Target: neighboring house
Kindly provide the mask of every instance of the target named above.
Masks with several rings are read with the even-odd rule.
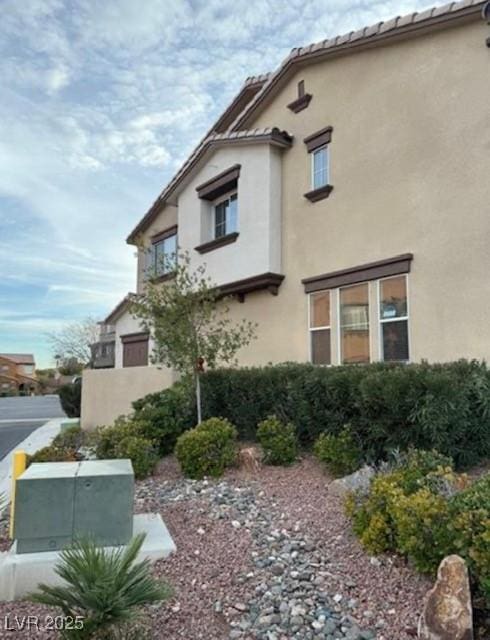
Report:
[[[239,354],[241,365],[307,360],[321,365],[395,361],[446,361],[462,358],[490,358],[490,340],[487,328],[490,304],[486,289],[490,267],[490,80],[490,27],[481,17],[484,3],[467,0],[392,20],[294,50],[274,73],[248,79],[238,94],[130,234],[126,242],[138,248],[137,293],[143,290],[149,255],[158,269],[161,258],[179,248],[190,252],[192,268],[206,262],[208,275],[224,293],[232,294],[231,316],[258,322],[257,340]],[[115,326],[115,368],[147,364],[151,343],[129,311],[127,296],[106,320]],[[162,282],[172,277],[171,268],[158,274]]]
[[[33,354],[18,354],[0,353],[0,396],[34,393],[37,389],[38,383],[35,374],[35,362]]]
[[[95,369],[106,368],[113,368],[115,365],[115,329],[113,325],[110,324],[106,321],[98,323],[99,327],[99,337],[97,342],[91,345],[91,367]]]

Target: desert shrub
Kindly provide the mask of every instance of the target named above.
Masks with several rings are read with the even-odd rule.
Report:
[[[116,419],[113,425],[99,427],[90,434],[90,447],[98,459],[108,459],[127,458],[131,459],[136,478],[142,478],[152,473],[158,461],[158,448],[155,442],[144,435],[144,431],[140,422],[122,416]]]
[[[132,421],[139,422],[141,435],[150,439],[157,444],[160,456],[167,455],[173,451],[178,437],[186,430],[196,424],[195,411],[195,402],[187,384],[179,382],[171,387],[160,392],[147,395],[133,403],[134,412],[131,417]]]
[[[72,462],[78,460],[76,450],[68,448],[63,448],[52,445],[43,448],[31,455],[27,455],[26,464],[28,466],[33,463],[50,462]]]
[[[224,472],[225,468],[232,465],[236,458],[236,443],[237,435],[236,428],[227,420],[219,418],[210,418],[193,429],[185,432],[178,438],[175,450],[176,456],[185,475],[191,478],[200,479],[206,476],[219,477]]]
[[[457,552],[466,559],[470,568],[479,578],[482,588],[490,583],[490,474],[489,473],[468,488],[450,499],[449,504],[450,520],[448,526],[451,532],[453,545]],[[489,599],[490,604],[490,593],[488,593]]]
[[[142,436],[139,424],[123,416],[121,416],[115,420],[114,425],[106,426],[98,426],[89,436],[90,445],[95,455],[99,459],[110,459],[118,457],[116,451],[119,442],[127,437]]]
[[[37,592],[29,596],[30,601],[58,608],[63,611],[64,615],[83,622],[83,629],[66,629],[61,632],[62,637],[68,639],[87,640],[97,638],[101,640],[115,640],[126,636],[126,629],[132,633],[132,626],[138,619],[139,610],[142,606],[167,599],[170,595],[170,589],[163,583],[159,583],[153,578],[149,561],[135,562],[144,540],[144,534],[140,534],[126,546],[110,551],[96,546],[95,542],[88,540],[77,541],[72,548],[63,550],[55,570],[62,579],[64,584],[59,586],[39,585]],[[135,633],[129,637],[140,637]]]
[[[75,382],[77,383],[63,385],[59,388],[58,392],[61,404],[64,411],[68,417],[73,418],[80,417],[81,401],[81,390],[82,386],[81,382]]]
[[[144,478],[152,474],[158,462],[158,456],[156,447],[153,441],[137,435],[128,435],[118,442],[115,448],[115,458],[129,458],[131,461],[136,479]]]
[[[263,450],[264,456],[264,460],[267,464],[278,465],[288,465],[295,461],[297,454],[297,444],[295,428],[293,424],[284,424],[275,416],[269,416],[267,419],[259,423],[257,430],[257,438]]]
[[[62,449],[70,449],[76,451],[85,445],[87,432],[83,431],[80,426],[71,426],[60,432],[53,440],[52,445]]]
[[[314,452],[317,458],[327,466],[327,467],[334,475],[339,476],[350,474],[359,469],[362,463],[362,452],[354,437],[350,428],[347,425],[338,435],[334,435],[326,433],[321,434],[315,443],[314,448]]]
[[[401,494],[392,505],[392,514],[396,536],[396,550],[410,558],[418,570],[422,572],[431,572],[437,567],[445,555],[450,545],[447,530],[448,517],[449,513],[447,500],[443,497],[432,492],[427,488],[423,488],[409,495]]]
[[[452,467],[452,461],[434,451],[425,452],[410,450],[400,461],[399,466],[387,473],[379,473],[372,479],[368,495],[350,494],[346,504],[347,513],[352,518],[353,528],[368,551],[375,554],[387,551],[399,552],[409,558],[420,571],[434,573],[443,557],[456,552],[467,561],[471,574],[484,591],[490,576],[490,474],[468,487],[469,479],[463,474],[456,474]]]

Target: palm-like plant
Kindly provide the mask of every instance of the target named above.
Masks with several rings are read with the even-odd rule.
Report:
[[[30,599],[34,602],[61,608],[65,616],[73,618],[79,616],[83,618],[83,629],[66,629],[63,633],[63,637],[72,639],[83,640],[90,638],[104,639],[121,637],[121,632],[137,615],[138,607],[166,599],[171,594],[168,586],[158,582],[152,577],[148,559],[136,564],[136,559],[144,540],[144,534],[139,534],[128,545],[109,552],[99,547],[91,539],[81,540],[62,552],[60,561],[54,571],[67,583],[62,586],[39,585],[39,591],[30,595]]]

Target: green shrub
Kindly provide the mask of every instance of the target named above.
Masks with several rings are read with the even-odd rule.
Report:
[[[80,426],[73,426],[65,429],[58,434],[53,440],[52,445],[62,449],[70,449],[76,451],[85,445],[87,432],[83,431]]]
[[[77,541],[74,546],[61,552],[60,560],[55,570],[65,583],[60,586],[51,586],[40,584],[36,593],[30,595],[29,599],[33,602],[58,608],[63,611],[64,615],[75,620],[83,620],[83,629],[65,629],[61,634],[63,638],[77,640],[102,639],[106,640],[126,637],[126,631],[138,619],[139,607],[167,599],[170,595],[170,590],[165,584],[157,582],[152,576],[149,560],[135,562],[144,540],[144,534],[139,534],[128,545],[109,552],[89,540]]]
[[[347,423],[362,449],[363,458],[374,461],[386,458],[394,448],[435,449],[453,458],[457,468],[469,466],[490,455],[490,375],[485,363],[462,361],[452,363],[396,365],[379,363],[364,366],[318,367],[308,364],[287,364],[260,368],[226,369],[210,371],[202,375],[203,416],[221,415],[236,425],[240,438],[249,440],[255,438],[257,424],[269,415],[276,415],[282,422],[296,424],[298,440],[304,445],[312,445],[321,433],[338,434]]]
[[[453,544],[457,553],[466,559],[470,568],[479,578],[483,588],[490,580],[490,474],[489,473],[468,488],[450,499],[449,504],[450,519],[448,527],[452,535]]]
[[[67,416],[71,418],[80,417],[81,399],[81,390],[82,386],[81,382],[75,382],[77,383],[63,385],[59,388],[58,393],[62,407]]]
[[[131,459],[136,478],[144,478],[153,472],[158,461],[158,448],[155,442],[149,438],[145,437],[141,423],[122,416],[116,419],[113,425],[99,427],[90,434],[90,447],[98,459],[108,459],[127,458]]]
[[[155,445],[153,441],[137,435],[127,436],[118,442],[115,449],[115,458],[128,458],[131,460],[135,476],[138,479],[144,478],[152,474],[157,464],[159,459]]]
[[[90,445],[98,459],[112,459],[117,457],[116,449],[120,441],[127,437],[138,436],[142,436],[140,429],[140,425],[123,416],[121,416],[115,420],[114,425],[106,426],[98,426],[90,435]]]
[[[294,425],[282,423],[276,416],[269,416],[267,419],[259,423],[257,430],[257,438],[263,450],[264,456],[264,460],[267,464],[278,465],[288,465],[295,461],[297,454],[297,443],[295,429]]]
[[[186,430],[196,424],[195,411],[195,401],[186,384],[180,382],[171,387],[158,393],[150,394],[133,403],[134,412],[131,419],[139,424],[140,431],[143,436],[157,443],[160,456],[167,455],[173,451],[178,437]]]
[[[200,479],[206,476],[219,477],[224,472],[225,468],[232,465],[236,458],[236,443],[237,433],[235,427],[227,420],[219,418],[211,418],[192,429],[185,432],[178,438],[175,450],[176,456],[185,475],[191,478]]]
[[[359,469],[362,463],[362,454],[361,450],[352,434],[351,429],[347,426],[337,435],[333,435],[326,433],[321,434],[315,443],[314,448],[314,452],[317,458],[327,466],[327,467],[334,475],[339,476],[347,475]]]
[[[465,489],[469,479],[463,474],[456,474],[452,468],[452,461],[434,451],[425,452],[410,450],[401,460],[399,465],[389,473],[380,473],[372,480],[368,494],[350,494],[346,504],[347,513],[352,519],[353,529],[370,553],[392,551],[400,553],[411,559],[420,571],[434,573],[443,557],[456,552],[467,561],[472,576],[479,582],[484,593],[490,576],[490,474]]]
[[[32,455],[27,455],[26,465],[29,466],[33,463],[50,462],[72,462],[78,460],[76,450],[67,448],[63,448],[52,445],[50,445],[39,450]]]

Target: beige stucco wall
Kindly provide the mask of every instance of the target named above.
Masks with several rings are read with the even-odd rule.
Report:
[[[245,304],[233,304],[233,315],[254,319],[260,324],[259,339],[240,357],[243,363],[308,359],[307,300],[300,279],[410,252],[415,254],[409,281],[411,360],[445,361],[463,357],[490,358],[490,299],[488,283],[490,268],[490,55],[484,43],[489,30],[481,21],[385,47],[373,49],[313,65],[299,72],[249,127],[277,126],[294,135],[295,145],[283,155],[283,271],[287,276],[276,298],[266,293],[247,296]],[[302,138],[328,125],[334,126],[331,147],[331,181],[335,189],[328,199],[312,204],[303,197],[310,185],[310,160]],[[296,95],[297,81],[304,78],[306,91],[314,94],[309,108],[295,115],[285,107]],[[378,328],[372,325],[372,360],[379,358]],[[370,285],[372,306],[376,305],[375,284]],[[335,335],[332,354],[337,352]]]
[[[293,147],[283,153],[274,170],[280,175],[282,210],[281,272],[286,276],[277,297],[267,292],[248,294],[244,303],[230,302],[232,318],[247,318],[259,324],[257,340],[239,353],[239,364],[262,364],[289,360],[306,361],[309,356],[307,297],[301,282],[303,278],[411,252],[414,256],[409,282],[411,360],[446,361],[462,357],[490,358],[490,297],[488,292],[490,221],[490,54],[484,43],[489,30],[482,20],[466,25],[332,59],[305,67],[294,76],[247,128],[276,126],[294,135]],[[310,159],[302,139],[329,124],[334,128],[330,146],[332,195],[327,199],[312,204],[302,196],[310,187]],[[239,160],[239,154],[230,146],[224,164],[212,157],[179,198],[179,229],[187,229],[182,247],[192,252],[200,229],[195,210],[199,205],[195,185]],[[230,282],[244,268],[256,273],[253,251],[240,252],[239,242],[205,255],[206,262],[220,266]],[[377,317],[376,283],[370,283],[371,359],[379,359],[380,351]],[[299,79],[314,96],[308,108],[296,115],[285,106],[296,97]],[[167,207],[145,234],[146,238],[176,222],[176,207]],[[239,201],[240,221],[246,217],[258,225],[257,211]],[[336,324],[338,290],[332,293],[332,326]],[[333,363],[338,355],[338,337],[334,330],[332,337]],[[274,197],[261,189],[263,197]]]
[[[91,370],[84,370],[82,384],[81,422],[82,428],[92,429],[97,426],[112,424],[119,415],[131,413],[131,403],[147,394],[164,389],[172,385],[175,379],[174,375],[170,370],[153,367],[129,367],[131,368]]]

